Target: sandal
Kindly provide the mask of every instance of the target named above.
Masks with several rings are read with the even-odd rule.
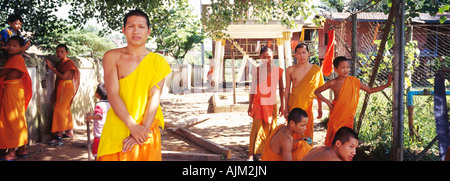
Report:
[[[63,144],[62,139],[63,138],[59,136],[55,136],[50,142],[50,145],[53,146],[62,146]]]

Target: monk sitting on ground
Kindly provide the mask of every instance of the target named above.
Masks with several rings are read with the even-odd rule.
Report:
[[[331,147],[325,146],[314,147],[301,161],[352,161],[354,156],[356,155],[356,149],[358,145],[358,137],[356,133],[351,129],[347,127],[342,127],[337,131],[333,141]]]
[[[267,143],[262,156],[262,161],[299,161],[311,150],[311,146],[304,140],[294,140],[294,133],[301,135],[306,130],[306,126],[308,122],[308,117],[307,113],[303,110],[299,108],[295,108],[289,113],[287,125],[279,125],[275,130],[270,136]]]
[[[342,127],[346,127],[353,128],[354,120],[354,116],[356,112],[358,104],[360,93],[359,94],[360,88],[368,93],[372,93],[380,91],[390,86],[391,85],[392,77],[390,74],[388,78],[388,82],[384,85],[377,87],[371,88],[366,85],[362,84],[358,78],[349,75],[350,71],[350,59],[341,56],[334,59],[333,65],[336,72],[338,76],[335,78],[327,82],[322,86],[316,89],[313,93],[330,107],[330,113],[326,137],[325,140],[325,145],[330,147],[335,133]],[[332,89],[335,98],[332,103],[320,93],[328,89]]]

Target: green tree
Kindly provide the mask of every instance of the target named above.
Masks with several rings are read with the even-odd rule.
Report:
[[[69,50],[70,56],[89,56],[99,58],[101,58],[105,52],[116,47],[116,45],[110,40],[104,37],[99,36],[99,31],[97,27],[90,26],[82,30],[73,28],[66,33],[59,33],[55,31],[53,34],[54,36],[42,38],[40,41],[45,43],[40,45],[47,54],[54,54],[57,44],[65,44],[69,47],[70,51]]]
[[[255,0],[250,0],[234,1],[233,4],[225,0],[223,1],[211,1],[211,7],[207,8],[202,17],[202,21],[206,34],[213,39],[219,39],[227,36],[224,32],[230,24],[230,23],[239,21],[254,20],[261,23],[267,23],[271,20],[280,20],[281,24],[292,28],[296,27],[295,18],[302,17],[305,19],[312,15],[313,15],[311,10],[315,7],[309,4],[310,0],[291,0],[277,1]]]
[[[197,44],[202,43],[205,37],[202,31],[202,27],[200,22],[195,15],[192,14],[193,9],[188,2],[188,0],[165,0],[161,1],[155,0],[149,0],[145,1],[137,0],[131,0],[127,1],[121,0],[98,0],[96,1],[84,0],[78,1],[71,1],[71,5],[76,8],[70,12],[70,18],[79,23],[85,23],[87,19],[79,19],[76,17],[93,17],[107,27],[104,31],[119,30],[123,25],[122,18],[128,10],[135,9],[140,9],[144,11],[149,15],[150,21],[150,27],[152,31],[150,38],[155,40],[157,47],[156,51],[163,51],[177,59],[181,59],[185,57],[186,53],[190,50]]]
[[[48,0],[44,1],[30,0],[26,1],[20,0],[6,0],[4,1],[0,1],[0,17],[4,18],[2,22],[4,26],[7,26],[6,18],[11,14],[16,14],[20,15],[24,20],[24,24],[22,30],[33,33],[33,39],[37,39],[48,36],[52,35],[54,31],[61,33],[65,32],[69,29],[65,25],[69,22],[58,18],[54,13],[57,9],[61,8],[64,1],[56,0]]]
[[[187,0],[180,0],[173,4],[165,4],[155,9],[155,14],[151,20],[152,34],[151,36],[153,37],[158,46],[156,50],[159,51],[164,51],[176,59],[183,59],[189,50],[191,50],[196,45],[202,43],[204,38],[206,38],[202,30],[201,24],[197,16],[192,14],[193,8],[189,5]]]

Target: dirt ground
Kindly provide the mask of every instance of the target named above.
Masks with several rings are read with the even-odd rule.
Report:
[[[187,120],[189,118],[210,114],[211,118],[187,128],[189,130],[207,139],[230,149],[233,161],[241,161],[246,160],[248,152],[248,148],[251,125],[251,118],[244,112],[208,113],[208,101],[214,92],[209,91],[202,93],[192,93],[183,95],[167,94],[163,94],[161,98],[161,105],[165,118],[166,128]],[[87,140],[86,125],[76,125],[74,129],[75,138],[71,139],[64,139],[64,145],[59,147],[51,146],[47,143],[43,143],[27,147],[29,154],[27,158],[18,158],[17,161],[88,161],[88,151],[86,145]],[[165,129],[161,131],[162,151],[174,151],[194,153],[212,153],[212,152],[176,134]],[[326,130],[319,124],[321,120],[315,119],[314,145],[323,145]],[[237,102],[241,104],[248,104],[248,92],[244,89],[239,89],[237,95]],[[225,93],[221,92],[214,93],[219,95],[225,100],[232,100],[232,92],[229,91]],[[285,119],[280,117],[278,121],[279,125],[285,123]],[[323,117],[327,117],[328,113],[326,109],[326,105],[324,105],[324,110]],[[93,139],[91,134],[91,140]]]

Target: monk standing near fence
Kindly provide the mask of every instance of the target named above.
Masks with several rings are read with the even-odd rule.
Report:
[[[109,101],[112,109],[109,109],[101,137],[98,150],[99,161],[161,161],[161,138],[159,126],[164,127],[164,123],[162,111],[159,105],[160,99],[166,76],[171,72],[170,66],[163,56],[149,51],[145,46],[147,39],[151,32],[149,20],[148,16],[143,12],[139,10],[133,10],[124,16],[124,26],[122,30],[127,39],[128,44],[125,48],[114,49],[106,52],[103,59],[104,79]]]
[[[80,77],[80,72],[71,59],[68,58],[69,50],[67,46],[63,44],[61,44],[56,47],[56,55],[60,62],[56,64],[56,67],[48,60],[45,61],[47,65],[57,77],[55,83],[55,87],[54,91],[52,95],[52,99],[55,103],[53,114],[52,131],[50,132],[55,133],[55,136],[49,144],[54,145],[60,146],[64,143],[61,141],[63,137],[68,137],[73,138],[73,120],[71,110],[71,105],[76,94],[78,89]],[[66,134],[63,135],[63,131],[67,131]]]

